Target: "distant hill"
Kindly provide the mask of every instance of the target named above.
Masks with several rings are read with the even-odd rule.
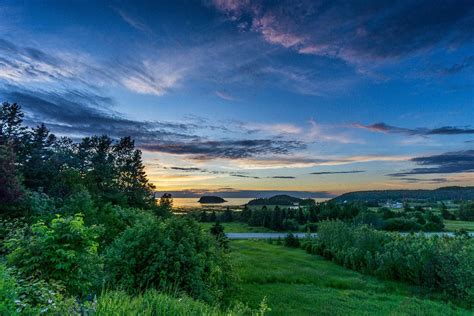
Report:
[[[260,198],[252,200],[246,205],[248,205],[252,206],[253,205],[274,205],[291,206],[296,204],[297,205],[311,205],[315,204],[314,200],[310,199],[303,199],[294,197],[287,195],[278,195],[268,198]]]
[[[443,187],[432,190],[384,190],[362,191],[351,192],[343,194],[331,200],[332,201],[339,203],[346,201],[351,202],[355,201],[378,202],[384,202],[388,200],[396,200],[400,201],[405,200],[422,200],[429,201],[452,200],[474,200],[474,187],[461,187],[453,186],[451,187]]]
[[[208,204],[217,204],[226,202],[227,201],[218,196],[202,196],[198,201],[199,203]]]

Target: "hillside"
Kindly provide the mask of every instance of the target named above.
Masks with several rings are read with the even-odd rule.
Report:
[[[299,198],[294,197],[287,195],[277,195],[270,198],[260,198],[249,201],[248,205],[252,206],[253,205],[284,205],[288,206],[298,204],[302,202],[303,200]]]
[[[339,203],[346,201],[350,202],[354,201],[383,202],[389,200],[422,200],[429,201],[452,200],[474,200],[474,187],[457,187],[453,186],[451,187],[444,187],[432,190],[384,190],[362,191],[351,192],[343,194],[331,200],[332,201]]]

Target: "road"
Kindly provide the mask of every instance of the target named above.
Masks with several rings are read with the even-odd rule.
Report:
[[[282,233],[226,233],[226,236],[230,239],[238,240],[239,239],[276,239],[280,238],[282,239],[286,237],[288,233]],[[425,233],[417,233],[422,234],[429,236],[436,236],[434,235],[453,237],[455,233],[449,232],[429,232]],[[295,237],[299,238],[303,238],[307,236],[307,233],[293,233]],[[317,233],[311,233],[310,236],[317,238]],[[469,235],[474,238],[474,232],[470,232]],[[407,233],[401,233],[404,234],[409,234]]]

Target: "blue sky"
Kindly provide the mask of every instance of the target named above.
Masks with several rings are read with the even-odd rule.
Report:
[[[208,0],[204,1],[3,1],[0,7],[0,94],[2,101],[19,102],[27,114],[27,123],[33,126],[44,121],[54,133],[78,138],[86,135],[106,133],[114,137],[132,135],[144,153],[148,173],[159,190],[298,190],[336,193],[364,189],[430,188],[448,185],[468,185],[474,183],[474,6],[473,1],[399,1],[394,4],[383,1],[263,1]]]

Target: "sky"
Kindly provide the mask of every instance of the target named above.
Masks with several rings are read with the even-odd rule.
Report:
[[[313,196],[328,196],[356,190],[434,188],[455,185],[474,185],[474,1],[447,1],[279,1],[215,0],[191,1],[3,1],[0,5],[0,101],[18,102],[26,113],[25,122],[32,127],[44,122],[53,133],[77,139],[94,134],[107,134],[115,138],[131,135],[142,152],[148,175],[159,191],[210,192],[245,192],[281,190],[314,192]]]

